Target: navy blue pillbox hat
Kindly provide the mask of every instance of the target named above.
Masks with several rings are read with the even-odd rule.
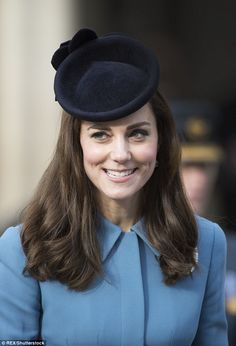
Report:
[[[136,111],[148,102],[155,92],[158,86],[160,73],[157,59],[153,51],[145,47],[138,41],[124,34],[118,33],[113,33],[98,37],[95,32],[89,29],[80,29],[72,39],[61,44],[52,57],[52,65],[57,70],[54,83],[54,87],[56,99],[64,110],[71,115],[79,119],[96,122],[114,120],[124,117]]]

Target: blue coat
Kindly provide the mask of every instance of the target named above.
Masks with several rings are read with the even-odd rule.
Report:
[[[88,290],[81,292],[72,291],[62,284],[56,281],[39,282],[31,277],[22,276],[25,260],[20,241],[20,226],[9,228],[0,239],[0,339],[22,340],[45,339],[48,346],[72,345],[83,346],[95,345],[106,346],[171,346],[227,346],[227,330],[224,305],[224,281],[226,250],[225,236],[219,226],[202,218],[197,218],[199,233],[198,251],[199,255],[199,268],[194,270],[192,274],[173,285],[168,286],[163,283],[163,276],[155,256],[159,255],[158,251],[150,246],[145,234],[145,230],[142,220],[133,226],[130,232],[124,232],[117,226],[102,218],[101,227],[97,230],[101,248],[105,277],[96,281]]]

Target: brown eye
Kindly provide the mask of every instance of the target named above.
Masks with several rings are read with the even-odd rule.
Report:
[[[134,138],[137,139],[142,139],[147,136],[148,136],[148,132],[146,130],[142,129],[135,129],[135,130],[131,132],[129,136]]]
[[[104,140],[108,138],[110,136],[104,131],[100,131],[93,133],[91,136],[91,137],[96,139],[97,140]]]

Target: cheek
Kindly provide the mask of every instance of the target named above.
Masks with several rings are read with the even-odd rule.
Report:
[[[144,163],[155,163],[157,155],[157,150],[156,146],[146,146],[142,148],[135,153],[135,157],[137,161]]]
[[[94,145],[90,143],[86,142],[88,143],[81,143],[83,152],[84,164],[85,166],[89,164],[90,165],[94,165],[98,164],[104,160],[106,156],[103,149],[102,151],[99,145]]]

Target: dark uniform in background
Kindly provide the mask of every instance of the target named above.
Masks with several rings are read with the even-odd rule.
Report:
[[[225,158],[220,171],[219,178],[219,182],[222,188],[222,196],[224,203],[225,209],[227,216],[227,225],[229,229],[236,229],[236,105],[235,101],[230,103],[223,107],[223,114],[220,125],[220,138],[221,144],[224,149],[225,154]]]
[[[186,193],[195,212],[221,224],[226,233],[228,251],[227,260],[225,292],[226,290],[226,307],[228,323],[229,346],[236,346],[236,229],[226,228],[228,218],[223,201],[222,180],[224,177],[221,176],[219,181],[219,173],[222,172],[221,167],[225,162],[225,153],[220,145],[222,116],[217,107],[208,102],[192,100],[176,100],[170,104],[182,145],[182,177]]]

